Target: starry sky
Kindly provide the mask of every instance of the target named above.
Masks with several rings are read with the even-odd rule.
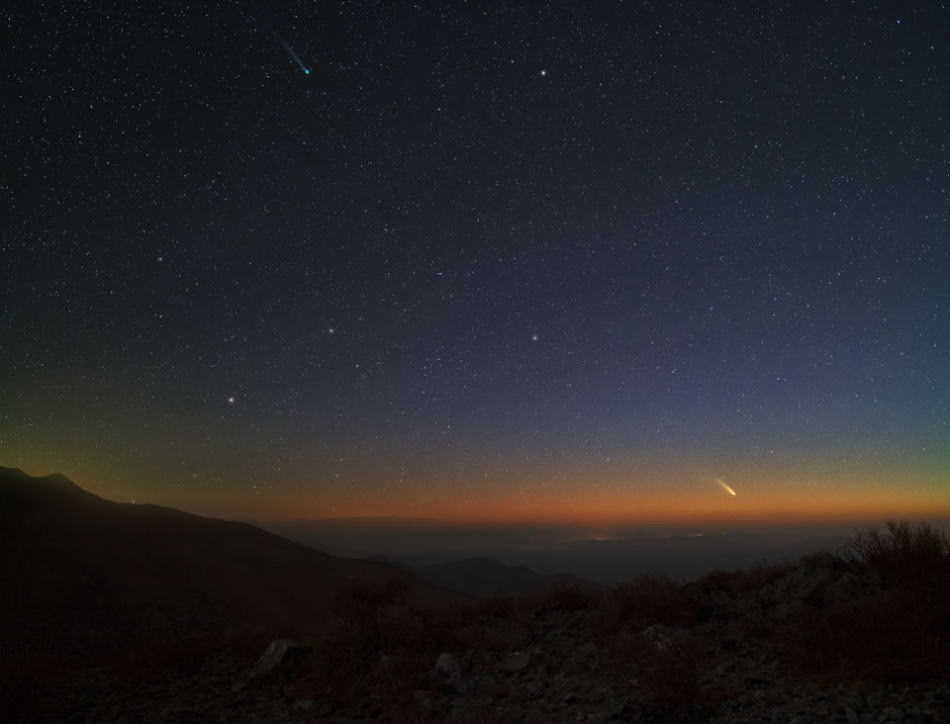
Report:
[[[160,503],[210,515],[269,518],[393,515],[465,520],[767,520],[934,513],[950,507],[950,9],[941,2],[354,2],[244,1],[158,5],[130,2],[18,3],[4,10],[0,334],[0,463],[38,474],[59,471],[107,498]]]

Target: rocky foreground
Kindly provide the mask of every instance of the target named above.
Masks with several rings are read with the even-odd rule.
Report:
[[[910,558],[898,566],[875,566],[822,553],[796,563],[716,573],[686,586],[651,576],[600,594],[565,588],[543,597],[493,600],[422,613],[401,601],[398,589],[353,588],[337,601],[338,627],[333,635],[254,638],[176,649],[151,659],[145,652],[40,684],[25,677],[19,687],[14,720],[37,722],[357,722],[361,721],[554,722],[771,722],[787,724],[915,722],[919,724],[950,722],[950,604],[945,551],[935,570]]]

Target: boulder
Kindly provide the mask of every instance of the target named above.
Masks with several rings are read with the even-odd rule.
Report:
[[[442,652],[437,658],[435,665],[435,671],[448,675],[450,677],[454,677],[458,675],[460,671],[460,665],[454,656],[447,652]]]
[[[879,718],[879,722],[900,722],[904,720],[904,711],[897,707],[889,706],[882,712]]]
[[[459,693],[465,695],[478,695],[490,692],[494,690],[496,686],[496,682],[495,677],[489,674],[478,674],[469,676],[460,676],[456,678],[453,684],[453,688]]]
[[[646,639],[659,651],[664,651],[672,648],[675,644],[689,638],[689,633],[683,629],[675,626],[660,624],[654,624],[642,630],[641,635]]]
[[[506,655],[501,663],[502,670],[510,673],[514,673],[522,671],[528,667],[531,659],[530,651],[520,651],[512,653]]]
[[[581,656],[590,656],[598,652],[598,648],[596,644],[592,642],[587,642],[578,647],[577,654]]]
[[[249,672],[251,677],[259,677],[278,667],[286,671],[297,666],[311,655],[313,649],[310,645],[289,639],[278,639],[271,642],[265,652],[258,660]]]

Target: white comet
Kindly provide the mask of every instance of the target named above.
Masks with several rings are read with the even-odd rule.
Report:
[[[724,491],[733,496],[737,495],[735,491],[727,484],[726,484],[724,480],[717,478],[716,482]]]

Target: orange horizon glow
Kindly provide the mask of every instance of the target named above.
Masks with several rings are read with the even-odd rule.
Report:
[[[602,475],[590,482],[590,474],[567,467],[512,474],[495,486],[471,480],[452,486],[411,486],[388,492],[383,490],[370,497],[338,496],[332,502],[332,515],[327,515],[327,499],[311,512],[306,504],[295,505],[296,517],[372,517],[405,516],[464,522],[603,524],[616,523],[695,523],[840,521],[936,518],[950,515],[950,496],[946,495],[945,475],[938,469],[908,471],[895,468],[858,469],[828,465],[813,466],[809,474],[795,466],[775,466],[769,469],[750,466],[728,477],[693,468],[687,471],[640,466],[619,474]]]
[[[950,505],[940,505],[933,501],[879,498],[856,504],[850,501],[835,501],[832,495],[811,501],[797,500],[760,500],[724,506],[716,504],[699,505],[690,502],[642,505],[631,504],[629,500],[602,500],[584,503],[572,500],[553,500],[535,504],[489,500],[450,502],[394,509],[390,506],[366,505],[338,506],[332,515],[303,515],[300,508],[295,509],[295,517],[346,517],[359,518],[404,517],[430,518],[453,523],[558,524],[605,525],[667,523],[671,524],[702,523],[711,524],[750,523],[842,522],[899,518],[922,519],[950,517]]]
[[[109,500],[157,504],[215,518],[265,520],[385,517],[431,519],[448,523],[521,525],[560,524],[598,527],[635,524],[702,525],[881,522],[892,519],[925,520],[950,518],[946,475],[941,465],[907,467],[896,464],[859,467],[812,459],[809,464],[740,465],[713,464],[709,465],[616,463],[616,467],[589,468],[562,460],[526,469],[499,469],[476,475],[465,469],[450,478],[437,472],[412,476],[412,482],[390,485],[385,469],[353,471],[353,484],[328,489],[318,481],[308,482],[307,470],[294,470],[272,487],[228,485],[150,485],[142,478],[116,478],[92,469],[66,475],[88,490]],[[53,470],[27,470],[30,474],[45,475]],[[731,476],[718,472],[731,469]]]
[[[945,498],[928,491],[862,491],[860,495],[833,489],[776,492],[766,485],[757,491],[737,487],[735,495],[702,491],[692,494],[646,495],[641,492],[593,491],[561,491],[532,496],[493,490],[455,496],[442,491],[399,502],[380,495],[371,500],[339,497],[314,501],[312,494],[302,493],[297,497],[285,495],[271,500],[235,498],[231,507],[222,507],[220,498],[143,500],[215,517],[269,520],[344,518],[414,518],[461,524],[536,525],[540,524],[592,526],[596,527],[637,524],[700,525],[882,522],[891,519],[928,520],[950,518],[950,507]]]

